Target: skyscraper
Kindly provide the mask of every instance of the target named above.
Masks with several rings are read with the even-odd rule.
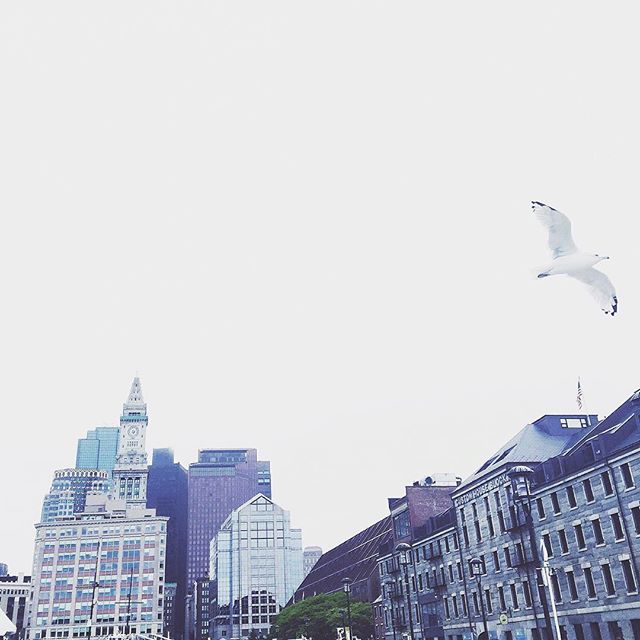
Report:
[[[184,599],[186,592],[187,509],[188,491],[187,470],[175,461],[172,449],[154,449],[152,461],[148,471],[147,496],[147,506],[156,510],[157,515],[169,517],[167,532],[166,581],[175,585],[174,603],[169,605],[172,611],[171,619],[167,621],[165,629],[173,638],[182,638],[184,619]]]
[[[76,459],[76,468],[81,469],[97,469],[111,473],[115,465],[118,445],[119,431],[119,427],[98,427],[93,430],[88,431],[86,438],[82,438],[78,440]]]
[[[110,482],[110,476],[109,472],[96,469],[62,469],[55,472],[50,491],[44,498],[41,518],[41,522],[50,522],[60,517],[72,515],[84,511],[87,492],[106,492]]]
[[[196,579],[208,577],[209,565],[209,545],[212,538],[216,536],[222,524],[232,511],[257,494],[271,495],[270,465],[265,461],[257,461],[257,449],[205,449],[199,451],[198,462],[189,465],[188,531],[187,554],[187,577],[189,590]]]
[[[120,434],[113,476],[116,496],[126,500],[130,504],[138,504],[144,506],[146,502],[147,484],[147,455],[145,445],[146,431],[148,424],[147,408],[142,395],[141,386],[139,378],[135,377],[132,384],[128,399],[123,406],[123,411],[120,420]]]
[[[289,512],[283,509],[262,494],[258,494],[231,513],[210,545],[210,573],[215,592],[213,625],[209,624],[209,637],[216,639],[267,636],[274,619],[291,597],[303,578],[302,530],[291,528]]]
[[[107,636],[124,630],[126,635],[163,633],[167,517],[157,516],[155,510],[146,508],[147,457],[144,445],[147,423],[146,406],[142,398],[139,379],[135,378],[121,418],[121,433],[113,475],[118,498],[104,493],[88,492],[84,511],[36,525],[36,540],[34,556],[33,601],[29,627],[29,639],[72,638]]]

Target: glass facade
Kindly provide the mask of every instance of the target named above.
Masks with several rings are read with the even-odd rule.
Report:
[[[111,473],[114,469],[118,447],[119,431],[119,427],[97,427],[96,429],[88,431],[86,437],[78,440],[76,460],[76,468],[81,469],[98,469]]]
[[[303,579],[302,530],[290,528],[290,514],[264,496],[258,495],[233,512],[225,522],[210,547],[210,573],[216,589],[211,637],[215,639],[267,635],[274,618],[289,600]]]

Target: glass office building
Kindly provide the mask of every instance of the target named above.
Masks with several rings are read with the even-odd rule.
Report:
[[[119,435],[119,427],[98,427],[87,432],[87,436],[78,440],[76,463],[76,468],[81,469],[97,469],[109,472],[110,475],[114,468],[117,454]]]
[[[302,533],[300,529],[292,529],[290,525],[290,514],[262,494],[258,494],[231,513],[210,545],[210,575],[215,590],[213,608],[213,628],[209,630],[212,639],[267,636],[274,619],[292,596],[303,579],[303,564]]]

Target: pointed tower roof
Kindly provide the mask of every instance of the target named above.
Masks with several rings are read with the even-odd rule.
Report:
[[[128,398],[123,407],[123,415],[127,415],[129,412],[134,411],[138,413],[142,412],[146,413],[146,405],[143,398],[140,380],[137,375],[133,380]]]

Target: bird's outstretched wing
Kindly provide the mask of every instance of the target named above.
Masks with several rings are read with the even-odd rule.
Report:
[[[580,271],[574,272],[568,275],[582,282],[588,286],[590,292],[605,313],[606,314],[616,315],[618,304],[615,288],[606,274],[594,268],[589,268]]]
[[[532,209],[537,218],[548,230],[549,235],[548,240],[548,244],[554,259],[563,256],[569,255],[576,252],[577,248],[573,240],[571,233],[571,222],[567,216],[553,208],[540,202],[532,201]]]

